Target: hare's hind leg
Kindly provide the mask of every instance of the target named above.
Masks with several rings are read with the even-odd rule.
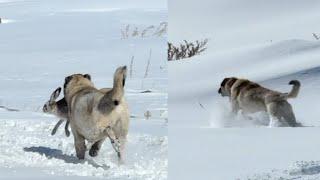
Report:
[[[107,137],[109,138],[113,148],[116,152],[118,157],[120,157],[120,142],[118,138],[116,137],[115,133],[111,127],[107,127],[106,130]]]
[[[60,119],[53,129],[51,133],[51,135],[54,135],[61,124],[62,124],[64,120],[62,119]]]
[[[68,138],[70,136],[69,125],[69,119],[67,119],[65,126],[65,133]]]

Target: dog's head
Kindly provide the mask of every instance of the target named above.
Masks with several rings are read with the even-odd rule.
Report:
[[[231,87],[237,79],[238,78],[232,77],[228,78],[226,78],[221,82],[220,87],[218,91],[219,94],[222,94],[220,95],[224,97],[226,96],[230,96]]]
[[[92,82],[91,81],[91,76],[88,74],[74,74],[69,76],[68,75],[65,79],[64,86],[64,93],[65,97],[66,95],[73,87],[78,86],[85,86],[90,85],[88,86],[93,86]]]

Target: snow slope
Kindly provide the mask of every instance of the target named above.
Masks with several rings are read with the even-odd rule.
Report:
[[[153,1],[138,0],[134,2],[126,0],[116,1],[81,1],[17,0],[0,1],[0,16],[6,23],[0,24],[0,81],[1,85],[0,98],[0,179],[59,179],[98,179],[102,178],[115,179],[166,179],[168,163],[167,108],[167,98],[168,80],[166,60],[166,40],[165,36],[121,39],[121,29],[128,24],[138,27],[144,28],[151,25],[157,25],[167,20],[167,10],[165,1]],[[85,161],[76,160],[73,144],[73,137],[65,137],[62,126],[54,137],[50,134],[58,118],[42,113],[42,106],[48,99],[53,90],[63,85],[64,77],[74,73],[90,73],[94,84],[99,88],[112,86],[114,70],[121,65],[126,65],[131,69],[130,62],[133,55],[132,76],[128,76],[126,87],[126,95],[132,116],[128,140],[126,164],[118,166],[115,154],[111,147],[109,142],[105,142],[98,157],[92,158],[87,155]],[[148,74],[145,78],[145,73],[148,62],[150,49],[151,54]],[[145,121],[144,114],[147,110],[151,112],[151,118]],[[149,89],[152,93],[140,93]]]
[[[226,180],[239,178],[246,179],[257,173],[269,172],[273,169],[284,169],[297,161],[310,161],[319,159],[317,151],[320,147],[315,141],[320,134],[319,128],[267,128],[268,118],[259,113],[253,120],[246,119],[240,115],[235,118],[230,116],[230,105],[227,98],[221,97],[217,91],[222,80],[226,77],[235,76],[249,79],[260,83],[269,88],[284,92],[290,91],[291,87],[287,83],[293,79],[297,79],[303,84],[298,98],[288,100],[292,105],[298,121],[307,126],[320,126],[320,116],[317,112],[319,106],[318,95],[320,83],[319,71],[320,65],[320,41],[315,40],[311,33],[320,33],[320,26],[318,22],[320,2],[312,0],[303,1],[293,0],[252,1],[248,0],[234,1],[212,1],[206,0],[182,2],[181,0],[169,1],[169,41],[177,43],[185,39],[190,40],[209,38],[208,48],[202,55],[179,61],[169,62],[169,92],[170,126],[169,131],[170,143],[169,147],[170,151],[169,157],[170,161],[169,174],[172,179],[213,179]],[[311,176],[302,173],[299,179],[315,178],[319,175]],[[270,178],[263,179],[278,179],[270,173]],[[216,129],[230,127],[226,129]]]

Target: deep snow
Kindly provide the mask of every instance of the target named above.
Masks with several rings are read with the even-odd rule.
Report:
[[[51,179],[95,179],[99,178],[118,179],[166,179],[168,163],[167,108],[167,95],[168,83],[166,59],[166,36],[159,37],[151,36],[143,38],[137,38],[121,39],[121,29],[128,24],[143,28],[167,21],[167,12],[166,1],[155,1],[138,0],[134,2],[126,0],[116,1],[81,1],[17,0],[0,1],[0,16],[5,21],[0,26],[0,81],[1,85],[0,94],[0,154],[0,179],[42,179],[43,177]],[[76,160],[73,144],[73,137],[65,137],[62,125],[55,136],[50,135],[52,129],[58,120],[56,117],[42,113],[42,106],[48,99],[53,90],[63,85],[64,77],[74,73],[90,73],[94,84],[99,88],[112,86],[114,70],[121,65],[127,65],[130,69],[130,62],[133,55],[134,59],[132,71],[132,77],[128,76],[126,87],[126,96],[132,116],[128,140],[126,163],[119,167],[117,161],[109,142],[105,142],[98,157],[92,158],[87,155],[84,162]],[[150,48],[152,51],[148,76],[144,79]],[[151,111],[151,118],[146,121],[144,115],[146,111]],[[149,89],[152,93],[139,93]]]
[[[226,77],[235,76],[249,79],[260,83],[266,87],[284,92],[290,91],[291,87],[287,83],[293,79],[298,79],[303,85],[297,98],[289,100],[293,107],[297,120],[306,126],[320,126],[318,108],[320,104],[317,100],[319,95],[320,42],[313,37],[312,33],[319,33],[320,27],[318,22],[320,2],[314,0],[300,1],[296,0],[268,1],[252,1],[248,0],[234,1],[212,1],[208,0],[188,1],[175,0],[169,2],[169,41],[177,43],[185,39],[190,40],[209,38],[208,48],[202,55],[179,61],[169,62],[169,93],[170,125],[169,132],[170,142],[169,146],[170,152],[169,157],[170,161],[169,172],[170,178],[177,179],[213,179],[226,180],[239,178],[247,179],[255,174],[270,173],[263,179],[278,179],[269,172],[273,169],[284,170],[297,161],[315,161],[319,159],[317,139],[320,134],[319,128],[267,128],[268,119],[259,114],[252,121],[239,116],[233,119],[230,115],[230,105],[227,98],[221,97],[217,91],[222,80]],[[301,174],[298,179],[317,179],[319,173],[312,175]]]

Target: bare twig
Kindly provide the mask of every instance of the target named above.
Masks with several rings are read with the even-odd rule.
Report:
[[[122,29],[121,32],[122,39],[127,39],[129,37],[130,25],[128,25],[130,24],[126,25],[125,29]]]
[[[132,78],[133,72],[133,68],[134,56],[131,57],[130,68],[130,78]]]
[[[199,102],[198,102],[200,106],[202,109],[207,109]]]
[[[139,32],[137,27],[135,27],[134,31],[132,33],[132,37],[134,37],[139,36]]]
[[[167,31],[168,23],[166,22],[161,22],[157,29],[156,30],[153,35],[156,36],[160,37],[161,36],[167,33]]]
[[[146,33],[150,30],[154,28],[154,26],[152,25],[146,28],[141,32],[141,36],[142,38],[146,36]]]
[[[150,64],[151,61],[152,49],[150,49],[149,54],[149,56],[147,64],[145,73],[144,78],[147,78],[150,66],[151,62]]]
[[[313,33],[313,37],[317,40],[319,40],[320,38],[317,34]]]

